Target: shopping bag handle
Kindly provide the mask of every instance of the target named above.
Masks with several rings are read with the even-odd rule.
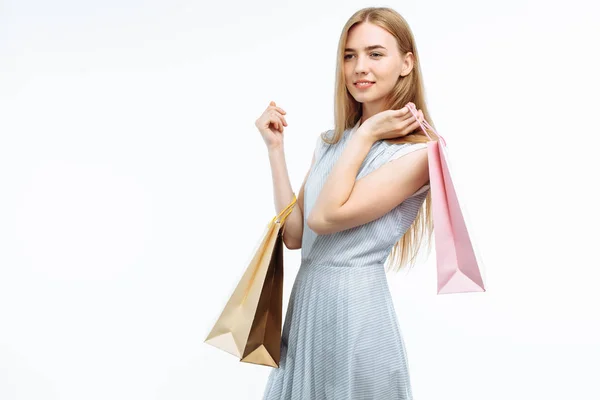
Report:
[[[285,208],[276,216],[272,219],[270,223],[274,223],[277,221],[283,224],[291,212],[292,212],[297,200],[295,195],[294,193],[292,202]]]
[[[432,128],[424,118],[422,122],[421,122],[418,117],[416,113],[417,113],[416,107],[412,104],[408,104],[407,106],[409,110],[417,120],[417,121],[427,137],[432,141],[434,140],[431,137],[427,132],[425,128],[431,129],[436,135],[442,139],[444,146],[446,146],[446,142],[444,138],[439,134],[437,133],[433,127]]]
[[[295,204],[297,200],[294,193],[292,202],[270,221],[268,229],[272,228],[273,223],[277,220],[283,224],[288,216],[292,211]],[[240,304],[245,304],[246,300],[258,272],[258,268],[260,265],[264,257],[264,252],[260,254],[259,262],[258,260],[255,267],[249,280],[247,286]]]

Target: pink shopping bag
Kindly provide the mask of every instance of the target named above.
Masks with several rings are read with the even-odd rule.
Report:
[[[423,131],[431,139],[428,143],[428,159],[434,228],[436,246],[437,268],[437,294],[444,294],[486,291],[477,258],[459,202],[450,171],[445,139],[434,130],[424,119],[420,124]],[[442,142],[432,139],[427,132],[425,126],[439,136]],[[410,104],[409,109],[416,118],[417,114],[416,108]]]

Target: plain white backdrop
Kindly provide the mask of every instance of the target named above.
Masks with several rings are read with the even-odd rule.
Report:
[[[245,363],[203,342],[248,263],[253,247],[275,212],[267,151],[254,123],[272,99],[286,110],[285,150],[289,174],[296,194],[309,166],[317,135],[333,126],[333,90],[336,48],[343,24],[359,7],[392,6],[407,19],[416,38],[432,120],[445,138],[485,270],[488,293],[436,296],[435,250],[408,273],[389,274],[390,289],[406,343],[415,400],[599,399],[600,348],[599,149],[598,8],[590,2],[502,1],[410,1],[390,3],[303,1],[214,2],[126,0],[45,2],[21,0],[0,3],[0,400],[120,400],[261,399],[270,368]],[[285,250],[284,317],[291,288],[300,264],[300,251]]]

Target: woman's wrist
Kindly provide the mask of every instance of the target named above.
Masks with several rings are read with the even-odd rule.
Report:
[[[279,144],[279,145],[268,146],[267,148],[267,152],[270,154],[280,153],[283,152],[284,148],[283,149],[283,144]]]
[[[360,139],[361,140],[366,142],[372,145],[373,144],[378,140],[372,135],[370,130],[366,127],[360,126],[357,130],[353,136],[359,137]]]

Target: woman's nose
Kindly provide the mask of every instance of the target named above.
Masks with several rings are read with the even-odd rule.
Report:
[[[360,74],[365,72],[367,68],[367,60],[361,57],[358,57],[355,66],[355,72],[356,74]]]

